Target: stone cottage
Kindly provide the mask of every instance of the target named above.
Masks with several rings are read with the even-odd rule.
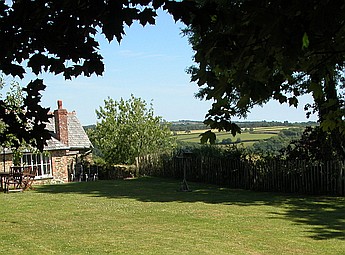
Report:
[[[55,182],[67,182],[73,180],[76,174],[76,171],[81,162],[81,158],[84,158],[91,153],[92,145],[87,135],[77,117],[75,112],[69,112],[63,108],[61,99],[57,101],[58,107],[52,114],[52,117],[46,128],[51,132],[52,136],[50,140],[48,140],[43,153],[38,153],[24,152],[20,163],[24,166],[36,166],[38,170],[35,180],[51,180]],[[8,171],[10,166],[12,166],[12,156],[11,151],[4,150],[2,154],[2,161],[0,167],[1,171]]]

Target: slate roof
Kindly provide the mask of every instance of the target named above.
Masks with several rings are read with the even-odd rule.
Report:
[[[44,146],[44,150],[50,151],[51,150],[65,150],[69,149],[69,147],[62,143],[60,141],[53,137],[50,138],[52,139],[47,140],[47,144],[48,145]]]
[[[50,138],[52,139],[47,140],[47,145],[44,146],[44,150],[46,151],[57,150],[66,150],[70,149],[69,147],[62,143],[60,141],[53,137]],[[6,147],[4,152],[3,150],[5,149],[2,147],[0,147],[0,152],[2,153],[9,154],[13,153],[12,149],[7,148]],[[24,152],[30,152],[30,150],[25,149]]]
[[[71,149],[69,150],[78,149],[88,149],[93,147],[84,129],[78,119],[75,112],[72,112],[67,114],[68,136],[68,145],[65,145],[55,138],[56,137],[55,120],[54,115],[47,124],[46,128],[52,133],[53,137],[49,140],[47,142],[48,145],[44,147],[44,150],[50,150]]]

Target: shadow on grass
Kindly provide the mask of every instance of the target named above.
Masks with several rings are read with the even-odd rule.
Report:
[[[327,197],[294,197],[284,202],[289,205],[288,209],[283,213],[275,216],[285,219],[289,219],[297,224],[308,225],[312,227],[310,231],[311,238],[317,240],[336,239],[345,240],[345,198]]]
[[[195,183],[190,183],[191,192],[183,192],[179,191],[180,185],[179,181],[169,179],[145,177],[136,179],[109,181],[70,183],[59,185],[46,185],[37,187],[35,192],[46,193],[76,193],[109,198],[129,198],[144,202],[200,202],[218,204],[248,206],[258,206],[262,205],[279,206],[285,207],[282,213],[272,212],[273,217],[278,218],[287,219],[298,224],[305,224],[310,226],[310,237],[317,240],[332,239],[338,239],[345,240],[345,198],[303,196],[263,192],[256,192],[244,190],[238,190],[223,188],[217,186]]]

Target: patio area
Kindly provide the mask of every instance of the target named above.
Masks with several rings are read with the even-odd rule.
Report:
[[[17,166],[12,166],[8,172],[4,171],[0,172],[0,189],[6,193],[13,192],[21,192],[30,189],[35,178],[37,170],[37,168]]]

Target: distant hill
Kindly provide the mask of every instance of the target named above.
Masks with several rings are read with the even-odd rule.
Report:
[[[308,122],[290,122],[286,121],[282,122],[276,121],[235,121],[233,122],[237,124],[242,128],[246,128],[267,127],[279,126],[294,127],[299,127],[314,126],[318,125],[317,122],[310,121]],[[198,130],[202,130],[210,128],[204,124],[203,121],[187,120],[180,120],[178,121],[174,121],[170,122],[171,124],[171,128],[170,126],[171,131],[177,131]],[[95,128],[95,124],[91,125],[84,126],[82,127],[86,130]]]
[[[97,126],[94,124],[93,125],[89,125],[83,126],[83,127],[85,131],[89,129],[93,129]]]
[[[282,122],[276,121],[233,121],[242,128],[246,128],[267,127],[279,126],[294,127],[300,127],[313,126],[317,125],[317,123],[312,121],[306,122],[290,122],[286,121]],[[203,122],[204,121],[182,120],[178,120],[180,121],[175,121],[171,122],[171,130],[174,131],[199,130],[209,129],[208,128]]]

